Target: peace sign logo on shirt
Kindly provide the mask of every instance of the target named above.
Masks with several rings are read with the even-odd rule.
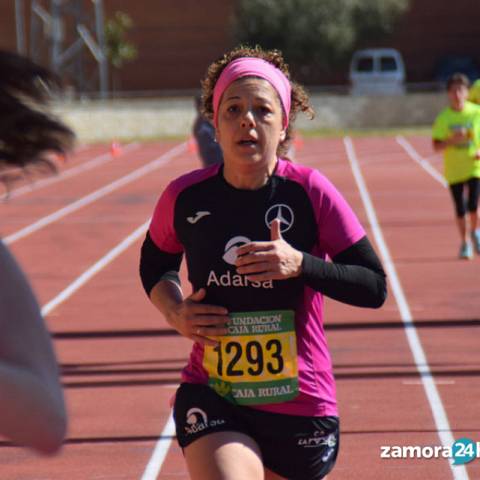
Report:
[[[288,205],[284,204],[275,204],[268,209],[265,215],[265,221],[266,225],[270,230],[270,226],[273,220],[279,219],[280,223],[280,229],[282,233],[290,229],[294,222],[294,214],[292,210]]]

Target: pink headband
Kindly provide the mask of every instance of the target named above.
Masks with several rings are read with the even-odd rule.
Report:
[[[234,60],[225,67],[215,85],[213,96],[214,124],[218,127],[218,108],[222,95],[229,85],[239,78],[247,76],[252,76],[259,77],[266,80],[272,85],[279,95],[284,111],[284,128],[288,127],[288,120],[291,103],[291,86],[287,77],[278,69],[270,63],[259,58],[251,57],[244,57]]]

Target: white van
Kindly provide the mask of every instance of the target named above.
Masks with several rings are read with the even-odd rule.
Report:
[[[389,48],[377,48],[356,51],[353,55],[350,66],[351,95],[396,95],[405,93],[405,66],[401,54],[397,50]]]

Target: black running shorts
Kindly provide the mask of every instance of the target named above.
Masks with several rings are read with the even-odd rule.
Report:
[[[267,412],[248,407],[234,405],[221,397],[207,385],[183,383],[177,391],[174,408],[177,438],[180,446],[184,448],[197,439],[214,432],[227,431],[235,431],[244,433],[256,441],[262,454],[264,466],[281,476],[291,480],[318,480],[324,478],[333,467],[337,457],[339,446],[339,420],[336,416],[320,417],[304,417]]]

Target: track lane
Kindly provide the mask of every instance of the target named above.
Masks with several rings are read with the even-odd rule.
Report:
[[[42,304],[48,302],[91,265],[139,226],[145,222],[150,216],[159,193],[171,177],[162,168],[145,177],[135,181],[60,220],[12,245],[12,250],[24,267],[34,286]],[[181,155],[174,162],[173,172],[182,172],[189,165],[190,159],[183,163]],[[52,245],[56,247],[52,254]]]
[[[396,463],[380,459],[380,446],[397,443],[399,438],[410,437],[410,443],[421,438],[431,443],[437,441],[434,424],[425,396],[418,388],[414,391],[405,388],[402,381],[419,377],[405,337],[401,320],[390,288],[390,293],[385,306],[379,310],[359,309],[326,299],[326,328],[334,364],[343,432],[340,458],[331,476],[335,479],[366,478],[406,478]],[[307,148],[318,150],[318,162],[313,164],[333,182],[346,198],[354,209],[367,230],[370,240],[374,242],[365,210],[355,183],[341,139],[337,139],[336,161],[324,161],[321,141],[311,142]],[[434,470],[432,478],[449,478],[448,465],[434,466],[427,460],[417,460],[417,468]],[[368,157],[368,163],[374,165],[382,160],[376,151]],[[417,425],[411,435],[405,425]],[[401,415],[391,413],[401,409]]]
[[[387,479],[422,478],[451,479],[451,473],[447,463],[425,460],[405,461],[380,459],[380,446],[417,443],[431,445],[438,443],[438,436],[427,400],[421,389],[407,383],[420,379],[405,337],[403,325],[391,294],[384,308],[377,310],[358,309],[326,299],[326,329],[334,363],[343,432],[341,453],[338,463],[330,477],[334,479],[369,478]],[[300,163],[313,165],[327,175],[352,205],[368,231],[368,223],[357,188],[347,165],[346,156],[340,139],[310,141],[299,159]],[[161,471],[160,479],[188,478],[178,448],[173,444]],[[381,156],[377,157],[370,163],[382,162]]]
[[[479,323],[475,321],[480,311],[480,299],[478,295],[479,258],[467,263],[457,260],[456,255],[458,239],[453,219],[451,200],[445,188],[418,166],[392,138],[388,144],[377,139],[362,139],[355,143],[362,152],[360,159],[369,157],[369,152],[385,150],[385,163],[373,166],[366,162],[362,167],[371,191],[380,198],[378,211],[379,217],[387,224],[393,218],[402,218],[402,223],[392,225],[390,229],[389,244],[416,321],[420,321],[419,337],[425,347],[427,358],[432,360],[432,370],[456,439],[465,436],[477,441],[480,428],[478,416],[468,402],[479,389],[480,353],[478,337]],[[391,156],[402,159],[402,166],[395,169],[395,182],[388,185],[388,197],[400,199],[404,198],[403,202],[384,201],[387,194],[383,182],[391,169],[390,160]],[[480,466],[477,460],[466,466],[470,478],[479,478]],[[463,397],[466,405],[461,407]],[[410,193],[405,199],[405,191]]]
[[[118,279],[125,278],[135,280],[134,291],[141,293],[138,277],[138,254],[140,241],[128,250],[131,256],[120,256],[124,266],[112,275],[107,273],[109,268],[118,265],[116,261],[91,280],[96,283],[85,301],[81,300],[73,324],[78,327],[66,335],[56,335],[55,343],[62,366],[63,377],[71,419],[69,439],[61,456],[39,462],[36,456],[17,448],[8,447],[0,448],[0,456],[2,460],[6,451],[12,458],[22,457],[22,474],[29,478],[65,479],[66,464],[69,478],[139,478],[148,462],[160,431],[160,427],[168,418],[172,382],[177,384],[179,376],[178,344],[186,341],[177,336],[163,345],[157,337],[136,335],[108,338],[77,335],[84,319],[85,305],[92,311],[91,298],[102,297],[102,292],[116,290],[121,299],[127,299],[131,285],[124,283],[125,291],[118,291]],[[160,180],[150,176],[151,191],[141,183],[135,187],[137,196],[142,194],[146,209],[151,213],[156,199],[170,177],[162,175]],[[116,318],[115,305],[120,313],[125,309],[117,297],[106,309],[104,301],[99,306],[113,323]],[[19,255],[28,249],[38,249],[37,234],[17,246]],[[143,296],[139,295],[137,308],[131,307],[138,317],[152,308]],[[194,168],[191,156],[184,156],[173,170],[176,176],[187,167]],[[103,456],[117,458],[116,462],[105,461],[94,468],[86,468],[85,461]],[[77,293],[50,314],[63,327],[68,317],[56,316],[61,307],[75,301]],[[100,211],[86,212],[85,225],[106,213],[101,206]],[[57,268],[54,257],[42,257],[45,271]],[[12,470],[2,469],[2,479],[17,478],[18,468]],[[109,230],[109,222],[103,222],[102,229],[110,244],[115,236]],[[67,221],[63,226],[63,235],[75,235]],[[136,215],[125,215],[124,223],[131,225],[136,219]],[[70,260],[69,267],[81,260],[78,255]],[[135,323],[130,315],[128,324],[135,329]],[[128,468],[124,469],[122,458],[128,459]],[[103,275],[114,282],[110,286]],[[162,328],[157,315],[156,326]],[[132,195],[132,192],[124,192],[119,195]],[[44,232],[49,235],[52,225]],[[49,324],[55,323],[48,317]],[[90,453],[85,449],[90,445]],[[122,402],[117,401],[120,394]]]
[[[69,177],[54,185],[50,185],[47,192],[32,192],[28,197],[0,204],[0,213],[4,219],[2,226],[2,234],[6,243],[10,244],[28,235],[30,230],[42,228],[42,223],[46,225],[55,221],[57,217],[61,219],[62,211],[68,212],[71,208],[82,208],[82,203],[86,203],[90,197],[92,202],[100,194],[102,189],[114,188],[116,184],[126,181],[146,167],[151,162],[158,158],[159,145],[147,145],[142,148],[138,147],[130,151],[129,156],[119,157],[117,161],[102,165],[96,168],[95,175],[87,171],[83,171],[84,179],[77,180]],[[170,149],[166,148],[162,153],[167,153],[174,145]],[[52,179],[57,177],[48,177]]]
[[[45,460],[13,447],[0,447],[0,461],[10,465],[5,472],[5,480],[64,479],[67,471],[68,478],[141,478],[159,435],[168,419],[168,400],[173,390],[170,383],[178,379],[178,371],[189,351],[189,341],[168,333],[168,329],[145,299],[138,282],[137,266],[139,241],[117,259],[50,315],[48,321],[57,333],[55,344],[64,368],[68,402],[75,420],[71,432],[72,443],[67,443],[63,456]],[[331,475],[332,479],[371,478],[385,479],[451,478],[440,460],[379,460],[379,444],[439,444],[421,387],[415,382],[418,378],[402,332],[397,309],[390,298],[385,307],[378,311],[358,309],[326,300],[327,334],[333,355],[344,434],[339,462]],[[339,140],[309,141],[304,151],[306,161],[317,165],[342,191],[366,225],[365,216]],[[466,359],[462,349],[469,352],[476,347],[474,334],[479,328],[470,327],[468,339],[458,345],[453,334],[447,337],[432,321],[432,328],[422,327],[420,333],[434,368],[448,370],[436,380],[458,380],[458,375],[447,375],[451,370],[476,370]],[[98,232],[116,222],[135,224],[144,210],[126,206],[120,216],[109,208],[123,203],[111,197],[109,202],[84,211],[85,215],[69,219],[63,226],[68,230],[83,224]],[[180,450],[172,443],[158,478],[164,480],[188,479]],[[157,189],[145,184],[139,199],[138,191],[121,191],[121,198],[149,203],[149,215],[162,188],[160,180],[155,178]],[[391,153],[391,145],[365,152],[367,159],[361,166],[374,172]],[[474,439],[468,418],[463,416],[462,410],[475,413],[475,402],[467,402],[458,412],[460,418],[454,422]],[[168,177],[178,175],[181,170],[194,168],[196,159],[187,157],[168,169]],[[394,206],[394,214],[388,216],[386,232],[408,223]],[[458,406],[460,397],[450,396],[450,384],[438,387],[453,408]],[[16,248],[27,258],[26,249],[37,249],[39,232],[33,242],[21,241]],[[415,270],[417,263],[410,250],[404,259],[405,269]],[[118,228],[103,245],[108,248],[121,236]],[[131,425],[137,408],[144,408],[139,424]],[[394,253],[395,261],[410,244],[405,241]],[[479,392],[476,385],[465,384],[464,394]],[[51,242],[66,234],[64,229],[48,235]],[[115,401],[119,393],[127,397],[117,409]],[[88,264],[81,254],[71,261]],[[103,331],[125,336],[101,337]],[[45,278],[38,277],[38,288],[42,290]],[[384,206],[386,196],[379,195],[378,203]],[[451,357],[437,347],[442,342]],[[401,169],[403,161],[398,153],[397,167]],[[147,332],[144,336],[135,336],[139,329]],[[416,317],[418,305],[415,301],[412,305]],[[43,275],[59,267],[52,265]],[[389,175],[385,175],[384,182],[392,181]],[[105,250],[97,248],[97,257]],[[118,423],[118,434],[112,436]],[[383,410],[378,405],[390,406]],[[158,336],[149,335],[153,330]]]
[[[54,155],[53,160],[57,169],[57,174],[46,177],[32,178],[27,175],[23,175],[9,188],[0,195],[0,201],[11,201],[16,198],[53,184],[60,182],[69,177],[74,176],[86,170],[91,170],[97,166],[112,160],[113,157],[108,149],[103,145],[91,145],[75,150],[64,159]]]

